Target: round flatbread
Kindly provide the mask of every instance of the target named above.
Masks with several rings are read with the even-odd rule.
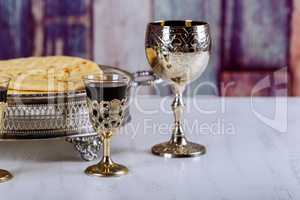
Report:
[[[0,61],[0,75],[10,76],[12,79],[9,86],[11,93],[17,93],[22,94],[22,93],[55,92],[65,92],[77,90],[84,88],[84,84],[82,80],[82,77],[89,74],[97,74],[102,75],[103,73],[99,66],[95,63],[89,60],[84,59],[76,57],[62,56],[51,56],[47,57],[35,57],[23,58]]]

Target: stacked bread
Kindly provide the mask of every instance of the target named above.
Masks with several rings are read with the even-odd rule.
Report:
[[[84,88],[84,84],[82,80],[83,76],[90,74],[98,74],[102,75],[103,72],[97,64],[89,60],[84,59],[75,57],[61,56],[50,56],[48,57],[35,57],[23,58],[0,61],[0,75],[10,76],[11,80],[9,87],[10,93],[19,94],[37,93],[52,92],[65,92],[83,89]]]

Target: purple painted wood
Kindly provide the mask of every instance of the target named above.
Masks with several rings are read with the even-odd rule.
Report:
[[[93,55],[93,33],[93,26],[92,21],[93,17],[92,6],[93,0],[66,0],[62,1],[58,0],[47,0],[44,4],[45,14],[44,21],[44,30],[43,55],[49,55],[60,54],[76,56],[88,58],[92,59]]]
[[[8,1],[4,0],[0,0],[0,42],[1,46],[0,51],[0,59],[6,59],[18,57],[23,57],[30,56],[32,53],[34,48],[33,43],[34,34],[33,21],[33,17],[31,11],[31,0],[21,0],[23,1],[15,0],[10,0]]]
[[[111,1],[103,0],[97,0],[94,5],[95,13],[95,58],[98,63],[116,66],[119,66],[129,71],[134,72],[138,70],[150,69],[147,62],[144,47],[145,28],[148,22],[151,21],[151,5],[149,0],[144,1],[138,0],[115,0]]]
[[[90,42],[89,32],[85,26],[80,24],[69,25],[64,23],[57,23],[53,24],[50,24],[44,27],[45,38],[44,41],[43,55],[55,55],[59,54],[76,56],[90,58],[92,57],[92,49],[88,46],[87,42]]]
[[[87,42],[87,38],[89,38],[89,33],[87,28],[83,25],[79,24],[80,25],[73,25],[67,26],[67,28],[64,40],[65,42],[63,51],[64,55],[70,55],[82,57],[92,57],[90,56],[85,53],[89,51],[88,47],[86,43]],[[90,53],[92,51],[90,48]]]
[[[1,46],[0,51],[0,59],[6,59],[18,57],[64,54],[89,58],[93,58],[93,11],[92,13],[93,0],[8,0],[0,0],[0,42]]]
[[[45,8],[44,7],[46,17],[56,17],[61,16],[59,17],[68,16],[80,16],[86,14],[89,10],[88,5],[91,1],[88,2],[88,4],[86,0],[43,0],[46,2],[44,4]]]
[[[289,38],[290,28],[289,30],[291,7],[291,0],[283,0],[279,1],[267,0],[262,1],[260,0],[247,1],[233,0],[224,0],[224,10],[226,18],[224,25],[225,27],[223,40],[224,44],[223,53],[223,67],[227,69],[235,69],[276,68],[287,67],[289,60],[287,56],[289,51]]]
[[[292,92],[294,96],[300,96],[300,36],[300,25],[299,27],[300,21],[300,0],[293,0],[293,8],[292,21],[291,36],[290,47],[291,45],[290,52],[290,69],[292,80]]]
[[[289,89],[288,80],[289,78],[287,70],[279,70],[275,71],[271,70],[264,70],[260,69],[260,70],[245,71],[241,70],[237,71],[223,71],[222,76],[221,93],[222,96],[286,96],[290,93]]]

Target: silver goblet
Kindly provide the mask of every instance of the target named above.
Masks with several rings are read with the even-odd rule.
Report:
[[[158,155],[166,157],[187,157],[198,156],[203,154],[207,151],[203,145],[198,144],[187,141],[182,128],[182,116],[184,105],[182,97],[182,94],[187,84],[201,75],[207,67],[210,56],[211,44],[211,38],[208,23],[197,21],[186,20],[184,21],[158,21],[149,23],[147,27],[145,42],[145,48],[147,59],[155,74],[167,81],[171,84],[175,94],[175,98],[172,104],[172,109],[174,113],[175,125],[170,141],[152,146],[152,153]]]

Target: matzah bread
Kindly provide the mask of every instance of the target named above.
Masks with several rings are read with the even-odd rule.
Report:
[[[67,92],[73,90],[77,90],[85,88],[81,77],[90,74],[98,74],[102,75],[102,71],[97,64],[91,61],[84,59],[76,57],[62,56],[50,56],[48,57],[35,57],[23,58],[0,61],[0,75],[4,75],[8,76],[12,78],[11,82],[9,86],[11,93],[35,93],[42,92],[40,93],[51,92]]]

